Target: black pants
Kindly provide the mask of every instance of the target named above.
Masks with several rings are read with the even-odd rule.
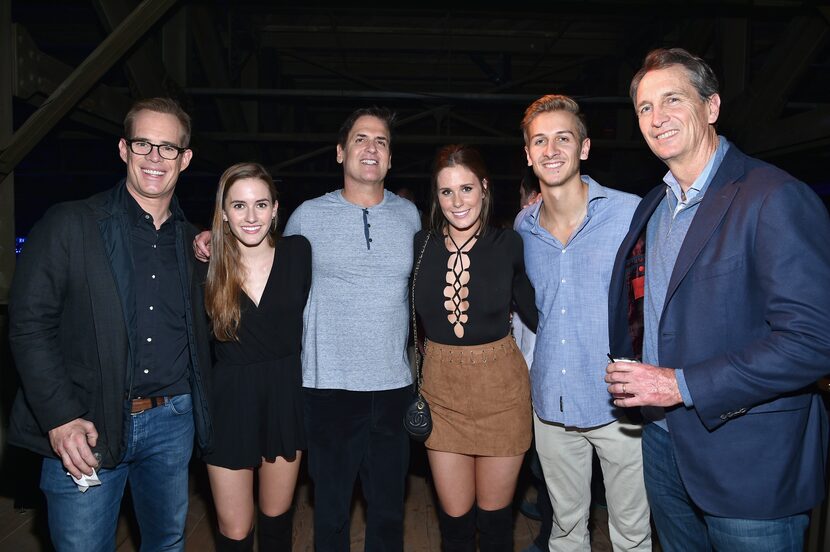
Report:
[[[320,551],[348,552],[350,545],[349,533],[350,509],[355,480],[358,475],[367,504],[365,546],[366,552],[387,551],[401,552],[403,548],[403,511],[405,480],[409,462],[409,439],[402,425],[405,410],[413,395],[410,386],[401,389],[365,392],[304,388],[309,473],[314,483],[314,520],[315,550]]]

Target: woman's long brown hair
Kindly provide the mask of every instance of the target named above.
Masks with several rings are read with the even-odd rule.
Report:
[[[237,332],[241,318],[240,297],[243,287],[242,260],[237,238],[232,234],[223,219],[223,211],[225,198],[228,191],[236,181],[251,178],[261,180],[268,186],[272,201],[277,201],[277,192],[272,178],[264,167],[257,163],[239,163],[228,168],[221,176],[215,199],[215,205],[211,228],[211,254],[207,277],[205,302],[206,310],[211,320],[213,334],[218,341],[233,341],[238,340]],[[275,246],[275,223],[267,235],[269,245]]]

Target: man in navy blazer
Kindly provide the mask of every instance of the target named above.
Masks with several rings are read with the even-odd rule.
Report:
[[[731,551],[802,550],[809,510],[824,498],[828,417],[812,383],[830,371],[830,223],[826,209],[810,188],[782,170],[745,155],[714,130],[720,107],[717,78],[705,61],[681,49],[651,51],[632,82],[630,91],[642,133],[651,150],[670,168],[663,182],[642,200],[617,256],[609,294],[610,355],[639,361],[609,363],[606,380],[616,406],[641,406],[649,422],[643,432],[644,479],[663,550],[727,550]]]

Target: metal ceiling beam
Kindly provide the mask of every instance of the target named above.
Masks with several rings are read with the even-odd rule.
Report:
[[[468,117],[463,116],[451,110],[450,110],[448,114],[451,119],[490,134],[497,136],[510,136],[514,133],[508,133],[485,124],[483,124]]]
[[[240,84],[247,88],[258,88],[260,84],[259,72],[260,68],[260,64],[258,51],[250,55],[241,68],[240,77]],[[260,130],[260,102],[253,100],[241,102],[241,106],[246,119],[246,127],[254,132]]]
[[[162,28],[162,35],[161,56],[167,75],[177,87],[184,87],[187,83],[187,58],[189,41],[188,40],[188,6],[183,5],[166,21]]]
[[[456,53],[505,53],[535,55],[549,48],[551,40],[556,39],[555,48],[550,48],[550,54],[559,57],[579,55],[602,56],[613,55],[618,52],[618,44],[625,36],[610,36],[604,33],[560,37],[552,32],[536,33],[521,31],[500,35],[476,30],[467,34],[462,30],[430,29],[430,33],[418,33],[414,30],[391,26],[380,29],[355,27],[351,28],[340,27],[324,29],[290,27],[286,28],[262,27],[262,47],[310,52],[321,50],[350,51],[372,50],[381,45],[385,51],[401,51],[424,52],[449,51]]]
[[[416,55],[405,52],[349,52],[347,69],[338,61],[334,52],[320,52],[307,63],[286,55],[281,51],[265,51],[265,56],[279,56],[281,73],[290,77],[292,86],[299,88],[323,88],[319,86],[299,84],[305,82],[356,82],[357,86],[343,86],[360,89],[389,89],[389,82],[424,82],[419,88],[454,87],[467,83],[475,83],[473,88],[483,91],[494,84],[493,80],[487,79],[478,66],[471,62],[468,56],[439,53]],[[493,54],[476,56],[500,67],[506,58],[510,60],[510,78],[498,84],[537,73],[542,70],[551,71],[567,60],[553,56],[543,56],[539,58]],[[581,76],[577,72],[581,67],[575,67],[568,72],[556,76],[559,80]]]
[[[676,44],[685,48],[689,51],[704,57],[714,39],[716,32],[716,25],[714,19],[693,18],[679,20],[679,34]]]
[[[764,126],[766,122],[779,117],[793,88],[820,50],[830,31],[830,25],[827,20],[817,15],[794,17],[770,53],[766,63],[757,74],[749,88],[727,120],[727,125],[747,138],[757,134],[757,127]]]
[[[157,0],[150,2],[142,2],[81,64],[58,88],[47,100],[14,134],[10,139],[3,140],[0,156],[0,178],[5,178],[25,156],[78,102],[121,57],[175,4],[177,0]]]
[[[186,93],[192,96],[204,96],[254,98],[270,98],[312,100],[317,99],[328,100],[333,98],[383,100],[412,100],[430,102],[462,101],[467,102],[500,103],[512,103],[527,104],[538,98],[540,94],[473,93],[443,92],[409,92],[382,90],[344,90],[310,89],[216,88],[192,87],[184,89]],[[630,107],[630,98],[621,96],[573,96],[583,104],[621,106]]]
[[[13,73],[15,77],[12,83],[14,95],[32,105],[40,107],[51,96],[72,73],[72,67],[40,51],[34,43],[25,28],[18,24],[12,24],[12,33],[14,48],[13,57],[16,62]],[[67,116],[74,121],[113,136],[121,136],[123,129],[123,118],[133,101],[126,91],[100,84],[90,90]],[[226,148],[197,134],[192,137],[193,148],[198,152],[196,160],[218,170],[228,165]]]
[[[15,78],[13,83],[15,96],[35,106],[39,106],[74,72],[72,67],[40,51],[25,28],[15,23],[12,27],[12,34],[14,42]],[[78,104],[74,110],[69,113],[69,117],[88,126],[111,134],[120,135],[122,126],[122,120],[132,101],[127,94],[105,85],[96,85]]]
[[[538,71],[519,79],[516,79],[502,85],[493,87],[487,90],[488,93],[495,93],[543,80],[552,75],[559,74],[570,69],[584,65],[591,61],[594,61],[595,58],[584,56],[580,53],[576,58],[560,63],[555,67]]]
[[[167,95],[163,84],[167,79],[163,65],[155,61],[159,57],[153,52],[152,37],[146,37],[138,47],[125,59],[125,69],[132,85],[140,97],[154,97]],[[96,11],[106,31],[111,33],[117,26],[127,18],[136,5],[136,1],[114,0],[93,0],[92,4]]]
[[[742,147],[747,153],[765,157],[813,149],[830,147],[830,103],[799,114],[769,122],[744,139]]]
[[[477,38],[485,38],[489,40],[511,38],[519,38],[523,40],[548,40],[560,38],[562,33],[558,30],[536,30],[527,28],[527,19],[515,18],[512,22],[521,24],[522,28],[472,27],[462,27],[458,24],[446,25],[440,24],[418,27],[399,25],[390,18],[386,18],[387,25],[346,25],[338,24],[322,25],[289,25],[271,24],[261,27],[263,34],[297,34],[353,36],[365,37],[375,35],[398,38],[408,36],[416,36],[428,39],[437,38],[449,40],[457,38],[464,41]],[[585,32],[579,35],[584,38],[594,36],[598,33]],[[372,43],[366,42],[367,47]],[[566,24],[559,21],[559,25]]]
[[[325,64],[317,62],[290,49],[279,47],[278,50],[281,55],[287,56],[306,64],[320,69],[354,83],[359,84],[373,90],[378,90],[383,88],[369,79],[364,79],[346,71],[342,71]]]
[[[728,102],[742,95],[745,91],[747,79],[747,72],[749,29],[749,21],[745,18],[728,18],[720,22],[720,35],[722,42],[721,54],[723,61],[721,89],[721,95],[724,101]]]
[[[191,10],[192,24],[192,30],[197,51],[204,70],[210,84],[219,88],[228,87],[230,83],[228,64],[225,54],[226,50],[218,33],[213,11],[202,5],[194,5]],[[237,101],[216,96],[215,102],[218,116],[224,128],[230,131],[248,130],[245,124],[245,118],[241,104]]]

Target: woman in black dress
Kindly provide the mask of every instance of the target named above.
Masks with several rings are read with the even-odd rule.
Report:
[[[291,550],[291,506],[305,439],[302,416],[300,355],[303,322],[302,316],[311,281],[310,244],[300,235],[276,240],[277,195],[271,176],[258,164],[244,163],[231,166],[220,178],[212,226],[213,246],[206,285],[206,308],[212,322],[216,360],[211,373],[211,409],[214,427],[214,449],[205,458],[218,518],[217,550],[253,550],[254,500],[254,469],[258,469],[258,514],[259,550]]]
[[[510,314],[513,301],[526,324],[535,332],[537,320],[533,291],[524,269],[522,238],[513,230],[487,227],[491,198],[486,169],[479,152],[465,145],[451,145],[440,150],[435,161],[430,228],[415,236],[416,267],[414,278],[415,307],[426,333],[422,392],[431,408],[434,429],[425,444],[440,505],[439,516],[443,550],[475,551],[477,527],[481,552],[513,550],[511,503],[524,454],[530,446],[532,425],[529,378],[525,361],[510,333]]]

